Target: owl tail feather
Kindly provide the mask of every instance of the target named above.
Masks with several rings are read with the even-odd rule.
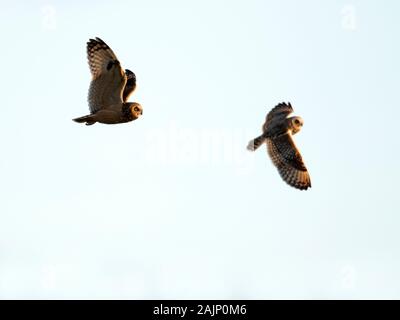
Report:
[[[72,120],[79,123],[83,123],[86,122],[86,125],[94,125],[92,124],[96,123],[96,119],[95,121],[93,115],[85,115],[87,116],[83,116],[78,118],[76,118]]]
[[[262,135],[250,141],[247,147],[247,149],[251,151],[255,151],[257,149],[265,142],[266,138]]]

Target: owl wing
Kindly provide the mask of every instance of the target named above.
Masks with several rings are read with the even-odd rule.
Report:
[[[136,76],[131,70],[127,69],[125,69],[125,73],[127,78],[127,81],[123,91],[123,101],[126,102],[131,94],[133,93],[136,88]]]
[[[277,105],[267,114],[266,121],[264,126],[264,130],[270,123],[270,122],[278,120],[279,121],[286,118],[289,114],[293,112],[293,109],[290,103],[286,104],[287,103],[281,103]]]
[[[273,163],[277,168],[281,177],[285,182],[294,187],[301,190],[305,190],[311,186],[311,179],[303,161],[302,157],[295,144],[290,133],[285,134],[267,139],[267,151]]]
[[[92,80],[90,84],[88,97],[89,107],[92,114],[111,105],[122,103],[122,93],[127,80],[124,70],[121,68],[120,63],[115,54],[107,44],[99,38],[94,39],[90,39],[87,45],[87,54],[89,66],[92,76]]]

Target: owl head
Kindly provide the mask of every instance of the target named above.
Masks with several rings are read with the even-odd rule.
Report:
[[[136,119],[140,117],[143,113],[143,111],[142,107],[139,103],[133,102],[130,106],[130,111],[134,119]]]
[[[289,129],[291,130],[292,134],[294,134],[300,131],[304,123],[303,119],[301,117],[297,116],[287,119],[289,120]]]

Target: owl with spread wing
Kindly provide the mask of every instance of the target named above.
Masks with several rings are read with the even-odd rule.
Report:
[[[123,70],[119,61],[114,53],[108,45],[99,38],[91,39],[87,42],[87,56],[92,78],[89,89],[88,98],[90,113],[91,114],[73,119],[74,121],[91,125],[97,122],[105,124],[115,124],[129,122],[138,119],[143,113],[142,107],[139,103],[133,102],[127,102],[127,100],[136,87],[136,77],[134,73],[128,69]]]
[[[311,185],[311,179],[301,155],[294,142],[292,136],[301,130],[304,122],[302,118],[297,116],[288,117],[293,111],[292,104],[280,103],[271,110],[267,115],[266,120],[262,128],[263,134],[256,138],[250,141],[247,147],[249,151],[254,151],[266,142],[268,153],[273,163],[276,167],[283,180],[292,187],[302,190],[307,190]]]

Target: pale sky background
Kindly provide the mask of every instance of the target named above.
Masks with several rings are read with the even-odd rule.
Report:
[[[400,1],[310,1],[254,1],[142,1],[68,1],[0,1],[2,123],[0,131],[0,298],[152,299],[257,299],[400,298],[399,126],[400,52]],[[86,57],[86,41],[98,35],[110,45],[124,66],[136,72],[138,87],[131,100],[140,102],[144,109],[144,117],[134,122],[116,126],[96,125],[89,127],[75,123],[70,119],[89,113],[86,99],[90,78]],[[263,148],[252,154],[246,150],[247,141],[259,134],[267,112],[280,101],[291,101],[295,112],[306,120],[303,129],[295,138],[312,177],[313,188],[305,193],[289,187],[280,178]]]

